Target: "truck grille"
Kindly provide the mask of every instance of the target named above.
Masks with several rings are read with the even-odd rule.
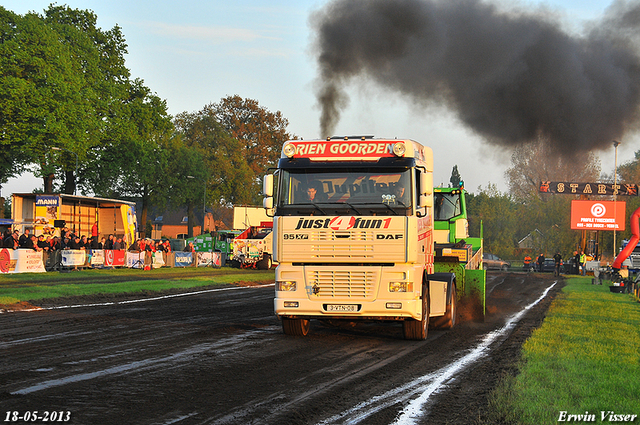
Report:
[[[374,288],[377,281],[377,273],[370,270],[316,270],[307,271],[307,283],[313,288],[315,293],[310,296],[322,299],[336,299],[340,298],[355,299],[366,299],[374,297]]]

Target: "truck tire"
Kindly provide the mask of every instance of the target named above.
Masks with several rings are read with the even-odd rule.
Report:
[[[457,293],[455,281],[452,284],[451,302],[446,307],[445,315],[440,317],[434,318],[430,321],[433,323],[432,328],[435,329],[450,329],[454,327],[457,321]]]
[[[310,319],[298,319],[282,318],[282,323],[283,331],[286,335],[299,336],[306,336],[310,329]]]
[[[408,340],[425,340],[428,334],[429,322],[429,298],[428,285],[423,285],[422,308],[422,320],[409,319],[405,319],[403,323],[403,330],[404,338]]]
[[[270,254],[264,254],[262,260],[258,261],[256,265],[257,269],[262,270],[268,270],[271,268],[272,264],[272,259]]]

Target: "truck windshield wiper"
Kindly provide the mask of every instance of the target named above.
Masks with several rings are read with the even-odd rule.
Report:
[[[313,205],[313,207],[319,211],[324,215],[328,215],[327,214],[317,203],[313,202],[308,202],[310,203],[304,203],[296,204],[296,206],[303,206]]]
[[[353,204],[346,202],[336,202],[336,204],[343,204],[348,206],[359,214],[362,215],[362,212],[357,209],[357,208],[353,206]]]
[[[379,204],[386,206],[385,207],[391,211],[396,215],[399,215],[399,213],[387,203],[382,202],[382,203]],[[403,205],[404,207],[404,204]]]

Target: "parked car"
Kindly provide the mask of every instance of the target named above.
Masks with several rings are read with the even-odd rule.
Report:
[[[534,263],[534,270],[538,272],[549,272],[553,273],[555,270],[555,260],[552,258],[545,258],[542,266],[542,270],[538,270],[540,269],[538,262]],[[561,260],[560,269],[560,273],[564,273],[564,266],[562,261]]]
[[[496,255],[488,253],[484,253],[483,256],[483,266],[485,270],[494,269],[502,270],[507,271],[511,264],[507,261],[501,259]]]
[[[570,274],[580,274],[580,272],[579,268],[576,264],[576,262],[575,257],[571,256],[567,261],[566,265],[564,266],[565,272],[565,273]]]

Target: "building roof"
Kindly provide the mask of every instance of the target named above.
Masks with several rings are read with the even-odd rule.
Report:
[[[112,199],[77,195],[61,194],[60,193],[56,194],[28,193],[15,193],[12,195],[24,198],[32,198],[34,199],[39,196],[57,196],[64,200],[92,203],[96,203],[102,207],[108,207],[112,206],[115,207],[119,205],[124,204],[132,206],[135,206],[135,202],[128,201],[116,199]]]

